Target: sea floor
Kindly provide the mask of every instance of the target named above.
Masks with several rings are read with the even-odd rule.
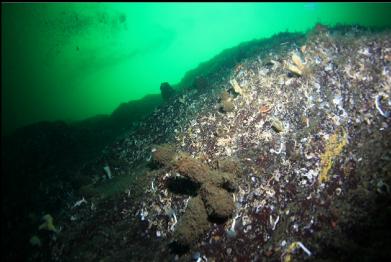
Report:
[[[37,233],[43,243],[32,255],[31,260],[78,261],[362,261],[386,260],[391,258],[390,240],[391,202],[391,31],[373,31],[356,27],[327,28],[319,25],[304,37],[286,33],[260,42],[249,44],[232,66],[219,62],[196,80],[194,85],[185,87],[138,125],[106,148],[98,159],[84,166],[80,174],[90,179],[77,193],[81,201],[71,203],[53,220],[58,232],[49,231]],[[169,145],[177,154],[183,154],[213,171],[232,174],[235,178],[235,189],[224,191],[232,201],[234,209],[226,218],[217,221],[209,218],[207,226],[195,218],[189,231],[195,237],[190,245],[180,249],[172,245],[190,203],[201,194],[194,182],[181,172],[181,166],[159,164],[153,155],[158,145]],[[102,162],[110,168],[112,178],[108,180]]]

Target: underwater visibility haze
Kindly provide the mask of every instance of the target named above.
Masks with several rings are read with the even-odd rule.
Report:
[[[387,261],[391,259],[390,231],[391,209],[391,3],[326,3],[307,2],[303,3],[1,3],[2,34],[1,57],[2,110],[1,183],[2,194],[1,225],[2,261],[285,261]]]
[[[139,99],[148,94],[160,94],[159,86],[163,82],[168,82],[173,85],[179,83],[187,71],[212,58],[224,49],[231,48],[243,42],[268,37],[281,32],[304,32],[320,22],[328,25],[343,24],[357,24],[367,26],[386,26],[391,23],[389,17],[391,9],[389,4],[353,3],[22,3],[10,4],[4,3],[2,7],[2,132],[6,134],[18,127],[40,121],[64,120],[68,121],[81,120],[99,114],[111,114],[120,103]]]

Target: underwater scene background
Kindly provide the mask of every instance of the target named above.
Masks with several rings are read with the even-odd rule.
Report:
[[[347,261],[369,261],[390,259],[391,179],[391,3],[301,3],[2,3],[2,222],[2,258],[6,261]]]
[[[389,12],[390,8],[389,4],[351,3],[209,3],[98,3],[89,4],[75,3],[19,3],[21,4],[2,4],[2,132],[8,133],[18,127],[44,120],[62,120],[69,121],[80,120],[99,114],[110,114],[121,103],[139,99],[148,94],[160,94],[159,84],[166,81],[173,85],[178,84],[187,71],[212,58],[223,50],[234,47],[242,42],[271,36],[281,32],[304,32],[314,26],[317,22],[332,25],[339,23],[354,24],[369,26],[390,26]]]

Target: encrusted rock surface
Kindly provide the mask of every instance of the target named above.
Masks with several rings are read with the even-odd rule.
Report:
[[[97,252],[103,256],[119,257],[124,251],[128,258],[135,260],[175,260],[189,261],[193,252],[212,261],[262,261],[318,259],[343,260],[355,258],[386,260],[391,254],[386,240],[390,232],[387,226],[390,219],[391,149],[391,120],[387,113],[391,111],[391,31],[373,31],[358,27],[341,27],[328,29],[317,27],[306,35],[282,34],[271,39],[249,44],[234,66],[222,64],[180,92],[129,133],[107,148],[105,157],[109,156],[114,177],[126,176],[139,165],[150,161],[157,144],[169,143],[184,155],[175,159],[167,150],[167,155],[159,158],[163,167],[150,171],[113,202],[100,204],[94,211],[88,206],[68,212],[81,218],[82,223],[63,218],[64,238],[52,244],[55,258],[76,253]],[[225,217],[230,212],[235,215],[223,224],[213,223],[207,228],[204,214],[201,218],[194,215],[190,205],[201,207],[201,200],[207,213]],[[211,183],[219,189],[212,193],[201,186],[208,182],[212,172],[234,174],[236,189],[218,181]],[[92,223],[104,224],[111,231],[91,247],[70,245],[97,236]],[[178,234],[184,243],[196,242],[186,254],[174,255],[167,246]],[[185,182],[178,180],[181,175],[200,185],[200,194],[179,193]],[[235,109],[229,112],[219,111],[222,90],[229,94]],[[204,226],[193,237],[181,232],[188,232],[197,218]],[[214,206],[214,198],[227,200],[227,206]],[[132,192],[142,184],[143,196],[134,197]],[[140,252],[141,243],[148,243],[149,254]],[[124,166],[115,166],[116,161],[128,163]],[[239,164],[223,165],[224,161],[232,161]],[[178,190],[168,190],[167,184]],[[116,226],[126,224],[121,230]],[[239,170],[231,172],[237,166]]]

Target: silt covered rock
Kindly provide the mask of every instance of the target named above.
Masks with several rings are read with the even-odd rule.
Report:
[[[204,202],[208,216],[214,219],[220,220],[224,220],[230,217],[234,213],[235,208],[232,196],[227,191],[212,184],[204,184],[200,190],[200,194]]]
[[[210,228],[210,224],[208,220],[208,216],[202,199],[199,195],[189,200],[188,206],[184,214],[178,223],[174,233],[174,240],[181,246],[189,246],[196,241]]]

